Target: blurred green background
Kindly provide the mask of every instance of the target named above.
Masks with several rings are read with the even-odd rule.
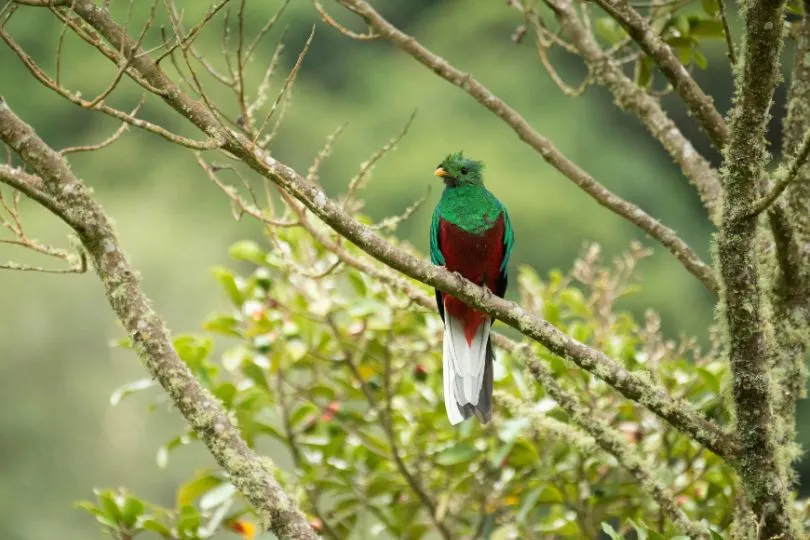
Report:
[[[713,317],[711,300],[700,284],[669,255],[627,223],[597,205],[548,165],[493,114],[386,42],[353,42],[323,24],[309,2],[294,0],[251,64],[254,82],[264,69],[284,25],[289,25],[281,68],[287,73],[314,24],[317,36],[297,80],[291,109],[272,148],[277,157],[303,173],[329,133],[344,121],[349,123],[320,175],[329,193],[340,194],[360,163],[400,130],[415,108],[418,117],[400,147],[379,164],[365,193],[366,211],[377,218],[399,212],[432,188],[427,204],[400,228],[400,235],[424,249],[431,210],[441,188],[431,172],[446,153],[460,149],[485,162],[488,187],[509,207],[517,237],[515,264],[531,264],[542,273],[554,268],[568,269],[586,240],[600,242],[607,258],[620,253],[634,237],[655,248],[655,256],[642,263],[643,291],[624,304],[638,313],[649,307],[661,312],[668,335],[694,334],[704,342]],[[167,473],[155,465],[155,450],[182,425],[178,414],[165,408],[149,414],[146,397],[136,397],[111,408],[108,397],[114,388],[145,373],[133,355],[108,345],[121,334],[94,275],[56,275],[4,272],[0,276],[0,433],[0,539],[98,537],[92,518],[72,508],[75,500],[92,497],[93,486],[127,486],[146,498],[171,506],[177,482],[197,467],[212,465],[200,448],[185,448],[174,453]],[[609,93],[594,86],[581,99],[565,98],[542,69],[529,36],[518,46],[510,38],[521,18],[501,2],[443,1],[394,0],[376,3],[391,20],[508,101],[568,156],[609,187],[672,227],[706,259],[713,233],[693,189],[639,123],[616,108]],[[195,331],[210,312],[228,307],[209,271],[214,264],[227,264],[226,247],[236,239],[260,236],[256,223],[234,221],[227,201],[198,168],[191,153],[144,132],[129,131],[121,141],[99,153],[79,154],[71,159],[74,170],[95,188],[98,198],[116,222],[123,243],[143,278],[144,288],[175,333]],[[37,83],[8,48],[0,45],[0,92],[14,110],[55,148],[101,141],[118,126],[107,117],[78,108]],[[61,25],[43,9],[23,8],[13,17],[7,29],[51,74]],[[68,34],[61,71],[64,84],[93,97],[113,79],[115,67]],[[705,47],[711,66],[696,76],[724,111],[730,101],[731,79],[721,42]],[[65,246],[67,228],[26,200],[23,216],[30,235]],[[672,96],[663,99],[675,119],[716,164],[717,156]],[[142,114],[182,133],[195,134],[171,110],[152,99]],[[248,1],[247,29],[256,32],[281,2]],[[133,108],[140,93],[126,83],[108,102],[122,108]],[[577,59],[557,57],[562,74],[575,83],[585,74]],[[219,28],[200,36],[200,48],[212,55],[219,54]],[[199,20],[208,2],[179,2],[187,22]],[[38,261],[6,245],[0,245],[0,260]],[[237,108],[228,93],[211,85],[210,92],[235,117]],[[130,27],[135,32],[152,2],[137,2]],[[784,113],[784,87],[777,96],[776,118]],[[352,23],[329,1],[324,5],[341,21]],[[113,1],[113,8],[123,18],[125,2]],[[158,36],[149,34],[145,46],[157,45]]]

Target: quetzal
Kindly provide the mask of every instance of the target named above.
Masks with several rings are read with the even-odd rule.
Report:
[[[508,213],[500,201],[484,187],[482,174],[483,162],[465,158],[461,151],[447,156],[433,173],[443,179],[445,187],[433,215],[430,232],[430,247],[431,261],[503,297],[507,287],[507,269],[514,241],[514,236]],[[483,423],[487,423],[492,415],[493,355],[489,332],[494,321],[486,314],[471,308],[456,298],[436,290],[436,301],[445,326],[443,345],[443,376],[445,408],[451,424],[456,424],[474,415]]]

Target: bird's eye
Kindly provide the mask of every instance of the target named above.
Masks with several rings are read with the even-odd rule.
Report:
[[[463,167],[460,169],[460,173],[463,175],[468,173],[468,169],[467,167]]]

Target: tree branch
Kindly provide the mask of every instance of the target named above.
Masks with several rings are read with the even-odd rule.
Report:
[[[738,76],[735,103],[731,120],[731,134],[726,154],[723,218],[717,250],[725,304],[723,315],[727,326],[733,395],[742,452],[737,468],[760,527],[760,537],[790,540],[797,537],[792,527],[788,494],[788,462],[778,457],[777,430],[773,411],[774,403],[768,364],[768,339],[765,333],[758,263],[756,252],[757,219],[749,214],[756,199],[758,182],[764,172],[767,155],[765,135],[773,93],[778,81],[784,1],[748,0],[745,10],[746,40],[741,72]]]
[[[709,163],[693,146],[668,116],[657,99],[646,92],[626,75],[616,61],[603,51],[576,13],[570,0],[544,0],[552,10],[574,46],[584,59],[593,77],[613,94],[619,107],[635,115],[644,125],[653,137],[657,139],[686,176],[696,187],[703,203],[713,221],[717,222],[721,187],[718,175]]]
[[[722,151],[729,139],[729,129],[724,119],[714,105],[712,98],[706,94],[689,74],[672,50],[650,26],[644,18],[625,0],[596,0],[597,4],[601,7],[625,29],[630,36],[658,66],[667,78],[675,91],[681,98],[709,136],[716,148]]]
[[[557,332],[552,339],[559,337],[586,351],[588,355],[560,354],[543,340],[538,340],[554,352],[571,360],[580,367],[606,382],[627,398],[640,404],[670,423],[674,427],[688,435],[725,459],[733,459],[739,448],[735,440],[713,423],[700,416],[687,401],[672,398],[664,389],[652,383],[647,379],[629,371],[619,364],[600,352],[574,340],[552,326],[547,326]],[[323,230],[308,220],[298,202],[282,191],[282,196],[290,209],[298,215],[298,225],[303,227],[324,247],[339,257],[342,262],[404,293],[416,303],[432,311],[436,310],[435,299],[399,275],[391,271],[392,264],[388,258],[382,259],[371,254],[385,265],[381,267],[353,254],[335,241]],[[493,330],[492,335],[494,344],[516,356],[522,345]],[[231,190],[225,189],[226,193],[247,214],[263,222],[270,223],[260,210],[245,203]],[[490,301],[476,297],[483,307]],[[510,302],[511,306],[523,313],[523,309]],[[209,167],[202,163],[209,175],[213,174]],[[396,256],[411,257],[406,252]],[[395,247],[389,246],[392,251],[399,252]],[[532,355],[533,362],[540,362]],[[426,263],[417,261],[420,265]],[[455,289],[451,294],[456,295]]]
[[[711,267],[701,260],[675,232],[662,224],[635,205],[610,191],[561,153],[552,142],[535,131],[523,117],[470,75],[462,72],[418,43],[414,38],[402,32],[386,20],[367,3],[362,0],[338,0],[343,6],[360,16],[384,38],[392,42],[421,63],[449,82],[461,88],[482,105],[505,121],[519,137],[533,148],[549,163],[603,206],[631,222],[667,248],[685,268],[702,282],[708,290],[717,293],[717,282]]]
[[[808,155],[810,155],[810,131],[805,135],[800,147],[789,166],[777,169],[775,176],[776,180],[775,184],[767,194],[755,202],[752,206],[750,217],[755,217],[768,208],[785,190],[798,176],[799,171],[807,161]]]
[[[249,448],[221,405],[195,378],[186,364],[176,354],[164,323],[141,290],[138,277],[122,250],[108,217],[91,196],[88,188],[74,176],[63,157],[44,143],[31,128],[16,116],[5,104],[0,104],[0,136],[45,183],[32,195],[46,197],[50,204],[45,205],[75,230],[93,262],[96,272],[104,287],[109,303],[132,339],[136,350],[149,371],[161,384],[177,407],[217,461],[229,475],[231,481],[254,507],[265,524],[281,538],[312,539],[318,538],[308,524],[305,517],[279,485],[275,477],[276,468],[270,459],[260,457]],[[32,178],[15,174],[13,181],[30,191],[34,184]]]
[[[708,538],[708,530],[701,524],[692,522],[677,505],[671,491],[659,483],[643,461],[636,450],[627,443],[616,431],[594,417],[593,412],[573,395],[560,386],[547,366],[533,358],[531,353],[527,351],[528,347],[524,345],[517,351],[517,356],[522,357],[535,378],[549,394],[566,412],[573,422],[589,434],[604,451],[615,457],[618,463],[632,475],[643,489],[649,493],[667,516],[684,532],[692,538]]]
[[[555,354],[573,361],[618,389],[628,398],[647,406],[720,456],[731,460],[736,453],[737,444],[734,438],[700,415],[683,402],[672,400],[664,390],[651,385],[641,377],[628,372],[604,354],[569,337],[547,322],[526,312],[515,303],[485,293],[476,285],[397,248],[384,240],[371,229],[353,218],[337,204],[330,200],[319,186],[308,182],[293,169],[273,158],[244,135],[234,130],[223,130],[216,117],[201,103],[184,94],[146,54],[136,54],[131,65],[147,83],[160,90],[162,99],[181,115],[214,138],[221,136],[224,140],[224,149],[298,200],[334,230],[386,265],[417,280],[441,290],[503,321],[545,346]],[[74,10],[116,48],[132,43],[130,39],[105,10],[97,9],[91,0],[76,0]]]

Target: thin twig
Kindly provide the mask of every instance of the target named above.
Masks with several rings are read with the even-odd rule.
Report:
[[[786,168],[783,166],[778,169],[775,175],[777,179],[776,183],[768,193],[753,204],[748,217],[753,217],[758,215],[770,206],[798,176],[799,171],[806,162],[810,153],[810,130],[807,131],[798,151],[791,162]]]
[[[313,26],[307,40],[294,65],[284,82],[271,107],[253,138],[252,142],[256,144],[261,135],[274,114],[280,101],[284,98],[294,83],[296,77],[305,57],[311,46],[315,33],[315,27]],[[266,146],[267,142],[262,143],[262,147]]]
[[[711,165],[694,147],[675,123],[667,114],[658,100],[650,96],[625,74],[619,65],[622,60],[616,61],[611,58],[611,53],[602,49],[577,15],[570,0],[545,0],[569,38],[577,53],[581,55],[591,73],[595,74],[594,79],[612,93],[618,106],[636,116],[644,125],[652,136],[656,138],[679,167],[696,188],[712,220],[717,221],[718,202],[721,192],[721,187],[718,174]],[[538,25],[539,17],[536,13],[528,12],[523,14],[532,25]]]
[[[100,150],[116,142],[127,130],[131,124],[127,122],[122,122],[118,129],[108,138],[97,144],[93,145],[88,145],[68,147],[60,150],[60,154],[65,155],[69,153],[74,153],[96,151]],[[129,114],[130,117],[135,117],[145,101],[145,95],[139,103]]]
[[[398,440],[394,431],[390,408],[386,409],[379,406],[353,359],[352,354],[344,349],[343,354],[343,359],[357,381],[370,407],[378,411],[381,418],[382,427],[391,448],[395,464],[400,473],[426,509],[434,525],[445,540],[450,540],[452,536],[446,525],[437,514],[437,506],[433,498],[419,481],[410,471],[400,455]],[[337,343],[343,343],[339,330],[331,317],[327,316],[326,321]],[[391,399],[386,392],[386,400]]]
[[[519,137],[535,149],[545,160],[596,200],[599,204],[630,221],[666,247],[686,269],[701,281],[708,290],[716,294],[718,289],[713,269],[707,264],[671,229],[665,226],[634,204],[611,192],[563,154],[551,141],[540,134],[516,111],[467,73],[462,72],[424,47],[417,41],[395,27],[363,0],[339,0],[340,3],[363,18],[383,36],[449,82],[461,88],[482,105],[500,117],[516,132]]]
[[[367,34],[359,34],[347,28],[339,23],[329,15],[317,0],[313,0],[313,4],[316,10],[323,21],[324,22],[335,29],[343,35],[352,39],[363,41],[368,41],[376,39],[380,37],[379,34],[374,33],[373,29],[370,26]]]
[[[723,25],[725,41],[726,41],[728,52],[727,51],[728,57],[732,65],[736,65],[737,61],[734,44],[729,25],[726,11],[725,0],[717,0],[719,8],[719,13]]]
[[[33,76],[45,86],[75,104],[85,108],[100,111],[112,117],[144,130],[149,131],[160,136],[169,141],[191,149],[206,150],[217,148],[222,145],[222,140],[210,139],[203,141],[196,141],[171,132],[159,125],[132,116],[124,112],[101,103],[91,107],[90,102],[79,97],[78,93],[74,93],[56,84],[24,51],[19,45],[4,29],[0,28],[0,36],[18,57]]]
[[[569,337],[547,322],[524,310],[516,304],[482,292],[476,285],[390,244],[364,225],[342,210],[340,206],[328,198],[320,186],[308,182],[293,169],[276,160],[240,132],[233,130],[222,134],[226,139],[224,149],[303,204],[338,233],[390,268],[450,294],[462,301],[495,317],[518,329],[527,336],[541,343],[558,356],[572,360],[584,369],[597,375],[626,396],[655,412],[717,454],[727,459],[735,457],[738,448],[736,439],[705,418],[683,400],[672,400],[663,389],[657,388],[644,377],[629,372],[604,354]],[[147,57],[137,56],[132,65],[152,86],[168,90],[160,96],[166,103],[205,132],[219,130],[218,118],[201,103],[192,99],[176,87]],[[90,0],[74,0],[77,13],[114,45],[125,38],[107,13],[97,11]]]
[[[620,24],[649,57],[653,59],[672,85],[675,91],[681,98],[709,136],[717,149],[722,150],[727,142],[729,135],[729,128],[719,111],[715,107],[713,101],[687,72],[671,48],[650,26],[649,22],[627,3],[623,0],[594,0],[610,16]]]

